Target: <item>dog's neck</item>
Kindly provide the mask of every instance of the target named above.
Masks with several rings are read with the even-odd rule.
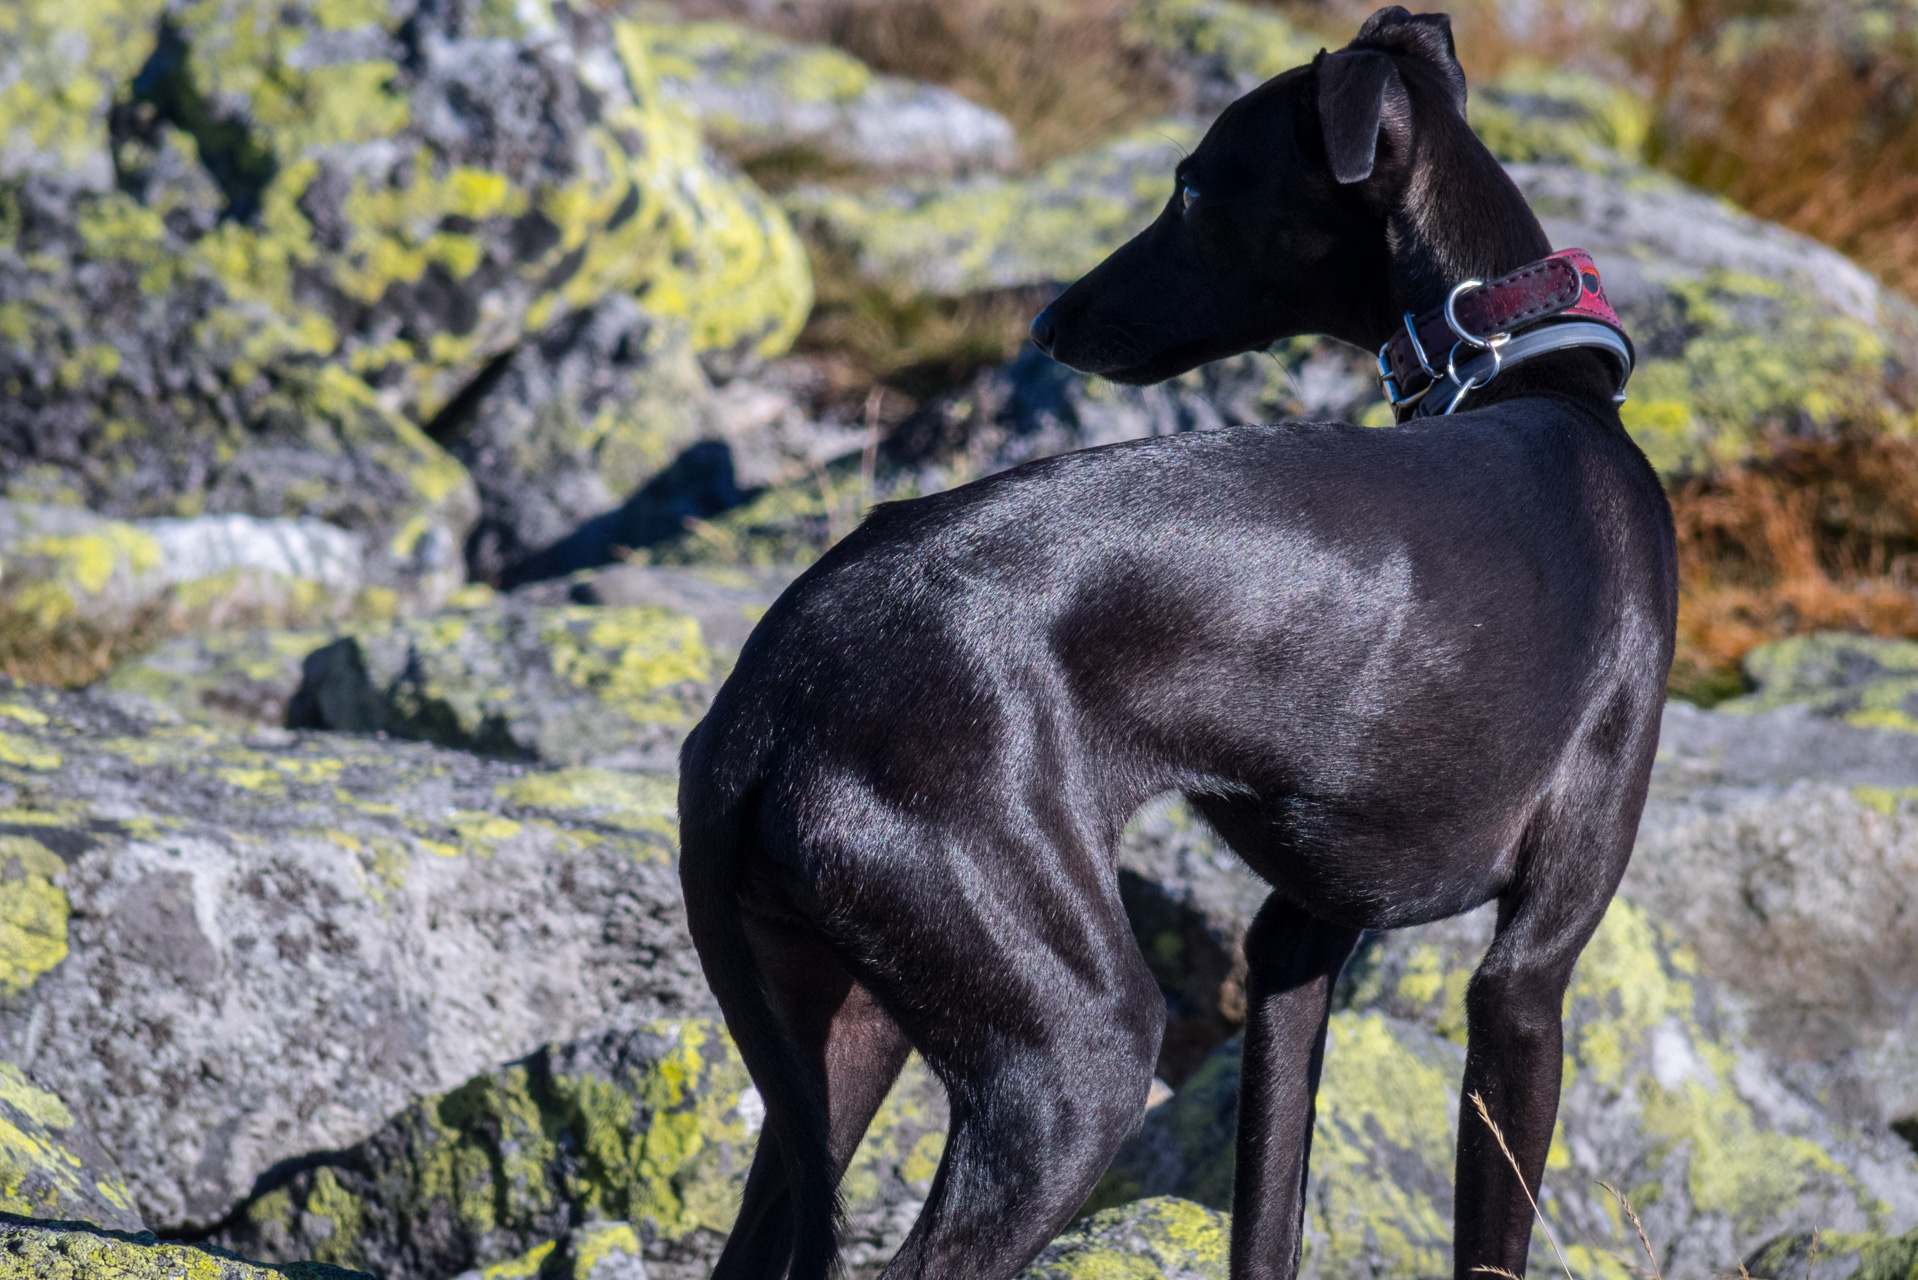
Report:
[[[1545,233],[1509,175],[1464,123],[1447,109],[1428,108],[1421,114],[1435,123],[1419,131],[1412,171],[1386,220],[1390,279],[1398,312],[1421,315],[1442,304],[1453,285],[1468,279],[1490,280],[1548,255],[1552,250]]]

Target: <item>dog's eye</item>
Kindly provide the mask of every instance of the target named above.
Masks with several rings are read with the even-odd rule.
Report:
[[[1181,190],[1182,207],[1189,210],[1199,197],[1199,192],[1189,183],[1182,183]]]

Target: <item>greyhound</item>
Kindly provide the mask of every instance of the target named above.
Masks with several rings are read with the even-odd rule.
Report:
[[[927,498],[880,505],[768,611],[682,755],[682,874],[692,938],[767,1112],[736,1224],[715,1277],[823,1280],[834,1266],[837,1181],[911,1049],[919,1051],[949,1092],[952,1128],[927,1204],[884,1276],[1011,1278],[1073,1218],[1144,1109],[1166,1013],[1120,904],[1114,853],[1127,818],[1151,796],[1178,791],[1272,888],[1245,940],[1248,991],[1231,1242],[1235,1280],[1293,1277],[1300,1263],[1308,1149],[1333,983],[1362,931],[1419,925],[1497,901],[1497,934],[1469,986],[1465,1091],[1482,1095],[1524,1181],[1480,1120],[1460,1119],[1455,1274],[1521,1273],[1560,1092],[1562,994],[1625,869],[1648,786],[1676,623],[1672,518],[1656,475],[1623,429],[1614,401],[1631,356],[1588,259],[1551,250],[1517,188],[1470,131],[1448,19],[1393,7],[1373,15],[1349,46],[1275,78],[1229,107],[1175,172],[1170,199],[1149,227],[1057,298],[1033,323],[1033,339],[1060,361],[1123,383],[1146,383],[1306,332],[1379,348],[1400,426],[1291,422],[1152,438],[1045,459]]]

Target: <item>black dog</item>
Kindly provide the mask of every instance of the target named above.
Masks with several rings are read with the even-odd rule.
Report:
[[[1579,345],[1449,387],[1469,411],[1382,430],[1298,422],[1155,438],[1040,461],[934,497],[884,506],[799,580],[769,612],[683,755],[682,871],[694,941],[768,1112],[738,1221],[716,1275],[821,1280],[833,1267],[837,1180],[911,1048],[920,1052],[949,1089],[953,1127],[929,1202],[886,1276],[1010,1278],[1071,1219],[1144,1109],[1165,1011],[1121,908],[1113,860],[1122,826],[1147,797],[1177,789],[1274,888],[1246,940],[1249,991],[1233,1226],[1234,1277],[1290,1277],[1298,1267],[1308,1143],[1331,987],[1361,930],[1417,925],[1498,900],[1498,933],[1471,986],[1465,1090],[1481,1093],[1535,1190],[1553,1129],[1561,1071],[1561,999],[1572,967],[1623,875],[1647,786],[1676,621],[1673,532],[1661,487],[1614,411],[1615,353]],[[1173,196],[1152,226],[1060,297],[1034,324],[1035,339],[1065,363],[1143,384],[1301,332],[1373,346],[1468,281],[1540,260],[1550,248],[1519,193],[1464,123],[1464,84],[1444,17],[1375,14],[1351,46],[1272,80],[1228,109],[1178,171]],[[1482,1123],[1463,1117],[1457,1173],[1456,1274],[1525,1269],[1531,1222],[1525,1192]],[[1491,335],[1453,356],[1487,356]]]

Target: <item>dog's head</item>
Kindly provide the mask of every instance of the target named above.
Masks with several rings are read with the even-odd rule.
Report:
[[[1148,383],[1297,334],[1322,333],[1372,347],[1385,339],[1404,308],[1393,260],[1403,209],[1420,200],[1421,173],[1448,160],[1447,151],[1476,148],[1464,123],[1466,86],[1445,15],[1414,15],[1395,5],[1372,15],[1349,46],[1274,78],[1228,107],[1174,174],[1171,195],[1155,222],[1048,305],[1031,327],[1036,344],[1066,364],[1123,382]]]

